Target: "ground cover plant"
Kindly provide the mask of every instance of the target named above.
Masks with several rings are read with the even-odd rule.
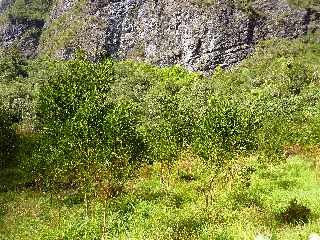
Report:
[[[54,2],[51,0],[32,0],[28,1],[22,0],[15,0],[9,7],[6,11],[5,17],[6,16],[16,18],[34,20],[44,20],[47,16],[51,6]]]
[[[224,70],[218,67],[212,76],[189,72],[178,66],[161,68],[144,63],[103,59],[97,62],[87,61],[85,53],[79,50],[74,60],[56,61],[50,59],[38,59],[27,62],[14,53],[0,64],[3,69],[1,77],[1,152],[2,168],[0,172],[0,238],[12,239],[252,239],[255,235],[262,234],[274,239],[305,239],[313,232],[319,232],[319,209],[320,75],[320,52],[318,35],[311,35],[302,39],[290,40],[271,40],[260,43],[252,56],[237,66]]]

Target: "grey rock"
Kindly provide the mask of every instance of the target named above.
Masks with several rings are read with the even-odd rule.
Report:
[[[38,44],[42,29],[44,25],[44,20],[28,20],[30,19],[11,17],[9,15],[7,24],[0,26],[0,48],[8,48],[12,46],[18,47],[24,56],[29,58],[35,56],[37,50]]]
[[[12,4],[14,3],[14,0],[0,0],[0,14],[4,13],[11,5]]]
[[[44,25],[44,31],[55,28],[57,21],[63,26],[73,24],[78,27],[75,35],[54,50],[50,44],[50,39],[62,39],[59,35],[65,29],[56,29],[52,31],[57,37],[53,37],[41,42],[38,48],[38,52],[45,53],[50,49],[51,54],[59,58],[65,59],[72,58],[77,47],[81,47],[89,53],[91,59],[95,60],[102,55],[108,55],[117,59],[137,59],[164,66],[179,64],[192,71],[198,71],[211,72],[218,65],[229,67],[239,62],[253,52],[255,44],[260,40],[272,38],[295,38],[320,28],[320,16],[319,11],[308,9],[299,9],[291,7],[285,0],[259,0],[253,1],[252,10],[244,10],[231,4],[229,0],[215,0],[213,4],[206,6],[199,5],[200,0],[89,0],[84,4],[77,0],[58,0],[51,12],[50,17]],[[6,45],[13,39],[19,38],[23,26],[11,23],[7,27],[5,31],[0,30],[0,45]]]
[[[255,43],[260,40],[278,37],[293,38],[306,34],[311,26],[318,28],[319,16],[310,10],[300,10],[292,8],[284,0],[265,0],[255,1],[253,5],[256,13],[250,13],[229,5],[228,1],[220,0],[208,7],[199,6],[191,1],[183,0],[179,1],[173,0],[128,0],[108,1],[96,0],[87,5],[87,14],[96,16],[102,22],[106,24],[106,28],[101,30],[105,33],[97,35],[96,43],[107,54],[117,59],[134,58],[141,59],[163,66],[179,64],[190,70],[211,71],[218,65],[225,67],[232,66],[240,61],[253,51]]]

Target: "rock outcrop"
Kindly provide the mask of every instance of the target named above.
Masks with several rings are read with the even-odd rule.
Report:
[[[35,57],[37,52],[38,44],[39,46],[39,41],[44,24],[44,20],[32,20],[25,18],[20,18],[9,16],[6,24],[2,25],[0,28],[0,47],[5,49],[13,46],[19,49],[23,56],[30,58]]]
[[[60,0],[55,4],[45,25],[38,50],[39,54],[48,54],[64,59],[72,57],[74,51],[77,47],[84,48],[94,60],[105,54],[119,59],[125,59],[129,58],[143,60],[163,66],[179,64],[190,70],[210,71],[218,65],[229,66],[239,62],[252,52],[257,41],[264,39],[281,37],[294,38],[305,34],[309,31],[319,28],[320,20],[319,12],[311,8],[301,9],[291,6],[284,0],[258,0],[246,5],[233,3],[229,0],[93,0],[86,2],[79,0]],[[0,38],[1,45],[8,41],[8,31],[2,32]],[[16,38],[21,34],[10,34]],[[22,29],[17,26],[12,29]],[[20,30],[9,30],[12,32]]]
[[[14,1],[15,0],[0,0],[0,14],[4,13],[10,6]]]

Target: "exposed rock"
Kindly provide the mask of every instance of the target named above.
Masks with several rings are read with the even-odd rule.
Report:
[[[42,29],[44,25],[44,21],[40,20],[31,20],[24,18],[8,17],[8,22],[4,25],[0,27],[0,48],[8,48],[14,46],[18,48],[24,56],[29,58],[35,56],[37,50],[38,44]]]
[[[11,4],[13,4],[14,0],[0,0],[0,14],[1,14],[6,11]]]
[[[293,38],[300,36],[319,28],[320,17],[318,11],[310,9],[300,9],[291,7],[285,0],[256,0],[249,6],[238,6],[229,0],[216,0],[208,5],[201,4],[201,0],[90,0],[86,2],[79,0],[59,0],[54,7],[48,20],[44,25],[44,32],[41,38],[39,50],[40,54],[47,54],[64,59],[72,58],[74,50],[79,47],[87,51],[93,60],[102,55],[107,55],[120,59],[130,58],[143,60],[163,66],[179,64],[190,70],[211,71],[218,65],[227,67],[239,62],[252,52],[257,41],[264,39],[280,37]],[[5,31],[1,30],[0,45],[5,45],[11,42],[11,39],[19,38],[21,32],[28,27],[30,23],[9,23]]]
[[[54,20],[58,18],[72,9],[78,1],[76,0],[59,0],[61,1],[57,1],[57,2],[53,9],[51,13],[51,16],[47,23],[48,24],[49,24]]]
[[[178,1],[174,0],[125,0],[111,1],[93,0],[86,7],[84,11],[86,17],[90,16],[95,17],[97,21],[104,24],[103,28],[97,28],[96,37],[90,26],[84,27],[79,35],[79,39],[85,39],[85,35],[96,41],[77,41],[78,46],[86,49],[93,44],[97,46],[91,54],[93,58],[102,51],[110,56],[121,59],[130,58],[143,59],[162,66],[166,66],[174,64],[180,64],[191,70],[211,71],[219,64],[223,66],[230,66],[244,59],[253,49],[254,44],[261,39],[280,37],[293,38],[305,34],[311,26],[318,27],[319,16],[314,12],[307,10],[295,9],[289,6],[284,0],[263,0],[255,1],[252,6],[253,11],[247,11],[231,5],[228,1],[221,0],[209,6],[201,6],[189,0]],[[66,9],[71,5],[70,1],[66,1],[66,7],[59,5],[57,9]],[[51,19],[57,19],[59,15],[55,9]],[[58,50],[56,55],[63,57],[64,51]],[[68,51],[75,47],[69,44]],[[64,0],[60,3],[64,6]]]

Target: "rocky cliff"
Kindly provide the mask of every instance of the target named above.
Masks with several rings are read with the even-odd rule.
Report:
[[[39,34],[37,40],[24,47],[23,51],[30,51],[25,55],[44,54],[66,59],[72,57],[74,50],[79,47],[87,51],[92,59],[96,59],[102,55],[107,55],[121,59],[134,59],[145,60],[163,66],[175,64],[179,64],[191,70],[211,71],[216,65],[229,66],[240,61],[253,51],[256,41],[264,39],[279,37],[294,38],[316,30],[320,25],[320,18],[319,9],[316,4],[311,6],[299,7],[291,4],[284,0],[258,0],[254,1],[210,0],[60,0],[52,3],[48,9],[48,15],[42,23],[40,18],[31,20],[16,18],[12,18],[0,27],[0,47],[7,47],[31,29],[36,29]],[[3,0],[0,5],[1,12],[5,12],[4,8],[10,8],[10,0]]]

